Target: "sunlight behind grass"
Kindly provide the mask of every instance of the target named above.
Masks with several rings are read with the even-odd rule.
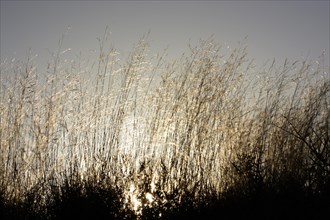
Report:
[[[241,43],[228,54],[223,54],[221,46],[212,39],[202,40],[197,46],[189,45],[189,50],[180,58],[172,62],[163,55],[157,56],[148,56],[148,45],[145,37],[140,40],[127,58],[123,60],[113,47],[106,50],[108,38],[100,39],[99,59],[85,66],[77,61],[68,62],[63,58],[70,50],[59,47],[45,72],[39,70],[32,55],[26,62],[4,60],[1,64],[1,122],[0,129],[1,151],[0,184],[3,206],[8,208],[12,204],[26,204],[30,212],[51,217],[74,198],[85,203],[79,205],[90,205],[88,198],[93,198],[109,210],[104,216],[117,215],[121,218],[166,218],[178,210],[183,212],[210,203],[214,200],[234,196],[252,195],[263,190],[277,192],[294,189],[310,195],[328,194],[330,164],[329,125],[330,82],[329,67],[323,65],[321,56],[319,61],[286,61],[281,65],[275,63],[258,70],[248,58],[246,44]],[[102,193],[117,201],[115,205],[102,197]]]

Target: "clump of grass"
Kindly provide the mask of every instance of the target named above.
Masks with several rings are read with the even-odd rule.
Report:
[[[130,219],[178,219],[183,217],[200,218],[207,216],[218,215],[224,218],[241,214],[267,218],[271,215],[275,218],[306,216],[326,212],[326,205],[329,201],[330,142],[329,138],[330,98],[329,68],[322,63],[304,60],[290,63],[287,59],[282,66],[274,62],[266,68],[257,70],[247,56],[247,50],[243,42],[228,54],[222,54],[221,46],[212,39],[203,40],[196,46],[189,45],[189,51],[172,63],[163,56],[147,57],[148,45],[145,37],[141,39],[128,57],[123,61],[115,49],[107,46],[107,32],[99,41],[100,47],[98,59],[92,65],[65,61],[66,50],[61,38],[58,51],[54,52],[44,75],[38,69],[31,55],[26,62],[14,61],[1,63],[0,186],[0,208],[3,218],[53,219],[65,217],[94,216],[101,218]],[[236,213],[238,207],[243,211]],[[300,209],[306,210],[299,214]]]

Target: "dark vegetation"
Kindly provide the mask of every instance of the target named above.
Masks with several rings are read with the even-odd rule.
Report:
[[[291,63],[287,59],[281,66],[275,62],[257,70],[249,60],[243,43],[225,56],[220,46],[211,39],[202,42],[174,62],[165,61],[165,54],[148,58],[146,40],[142,39],[124,63],[119,60],[119,56],[113,48],[107,49],[107,34],[100,41],[100,52],[97,62],[66,62],[62,39],[45,73],[37,70],[31,55],[26,62],[3,60],[1,64],[0,187],[0,219],[62,219],[66,218],[107,219],[263,219],[319,219],[323,216],[330,216],[330,84],[329,70],[321,56],[317,61],[304,60]]]

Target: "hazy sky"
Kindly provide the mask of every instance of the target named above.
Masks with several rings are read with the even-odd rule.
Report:
[[[247,36],[247,41],[249,57],[254,58],[260,63],[274,58],[281,60],[288,58],[293,60],[308,56],[312,58],[318,57],[324,49],[329,54],[329,1],[190,1],[5,1],[1,1],[1,60],[15,56],[20,57],[26,55],[29,48],[42,59],[49,58],[47,50],[55,50],[61,35],[69,25],[71,29],[65,37],[64,46],[73,49],[70,53],[77,54],[81,51],[85,53],[99,48],[96,38],[102,36],[107,25],[111,33],[112,44],[124,55],[142,35],[150,31],[149,38],[152,52],[161,52],[163,48],[169,47],[169,55],[173,56],[180,55],[187,47],[188,42],[196,42],[200,38],[204,39],[214,34],[216,41],[227,46],[234,47]]]

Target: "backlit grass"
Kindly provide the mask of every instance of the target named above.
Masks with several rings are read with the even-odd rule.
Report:
[[[68,62],[64,57],[71,52],[60,44],[46,70],[39,70],[31,54],[26,61],[1,60],[0,149],[0,216],[4,219],[61,219],[68,217],[131,219],[157,219],[206,218],[214,215],[225,218],[252,216],[264,219],[307,216],[314,217],[329,212],[326,206],[329,202],[330,143],[329,110],[330,98],[329,67],[324,65],[321,57],[318,61],[303,60],[294,62],[287,60],[282,64],[273,62],[262,68],[256,66],[249,60],[245,43],[240,44],[228,54],[223,54],[221,46],[212,39],[202,40],[195,46],[189,45],[189,50],[172,62],[164,55],[150,56],[146,38],[141,39],[128,57],[124,58],[113,48],[107,49],[108,38],[100,39],[100,50],[97,60],[85,63],[75,60]]]

